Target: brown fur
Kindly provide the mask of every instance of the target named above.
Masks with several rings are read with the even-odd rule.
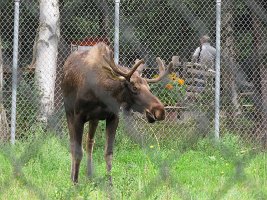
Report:
[[[153,122],[156,120],[163,120],[165,117],[165,112],[163,104],[149,91],[149,87],[146,80],[141,77],[137,69],[133,74],[128,81],[116,73],[103,57],[104,55],[110,59],[112,54],[110,48],[103,43],[99,43],[90,50],[82,52],[73,52],[67,59],[64,66],[64,77],[62,83],[63,96],[65,109],[67,118],[70,137],[72,160],[72,181],[78,182],[79,165],[82,158],[82,148],[81,146],[84,123],[89,121],[89,130],[87,142],[88,168],[88,175],[92,175],[92,155],[95,131],[99,120],[106,120],[106,136],[107,140],[105,150],[105,156],[108,172],[110,172],[115,134],[119,119],[118,114],[121,106],[128,110],[132,109],[141,113],[145,112],[149,122]],[[121,71],[128,73],[131,69],[118,66]]]

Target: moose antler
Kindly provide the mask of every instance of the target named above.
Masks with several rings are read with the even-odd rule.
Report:
[[[135,72],[140,65],[144,63],[144,60],[142,59],[135,63],[134,65],[128,73],[124,72],[118,68],[118,67],[115,63],[113,57],[112,59],[112,54],[110,51],[109,56],[111,58],[107,58],[107,57],[104,53],[103,56],[104,60],[107,62],[114,72],[121,76],[125,77],[125,79],[129,81],[134,72]]]
[[[173,64],[174,63],[170,62],[166,71],[165,68],[163,61],[158,57],[156,59],[157,64],[158,62],[159,72],[159,77],[151,79],[146,79],[148,83],[155,83],[160,81],[170,73],[172,72],[173,68]]]
[[[140,75],[141,75],[145,67],[145,64],[141,64],[137,69],[136,72],[137,70]],[[137,59],[136,58],[135,63],[137,63],[141,60]]]
[[[127,75],[127,77],[125,77],[128,81],[132,75],[137,69],[141,64],[144,64],[144,60],[142,59],[140,60],[134,64],[134,65],[131,69],[131,70]]]

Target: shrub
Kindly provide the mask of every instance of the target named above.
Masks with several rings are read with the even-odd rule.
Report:
[[[183,98],[185,96],[186,92],[186,88],[185,81],[182,79],[177,77],[175,73],[170,73],[167,78],[164,79],[164,80],[157,83],[151,85],[151,89],[153,94],[157,96],[165,106],[174,106],[176,105],[178,100]],[[157,77],[159,75],[157,75],[153,77]]]

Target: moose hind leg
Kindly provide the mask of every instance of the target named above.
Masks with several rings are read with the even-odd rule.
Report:
[[[110,182],[112,185],[112,178],[110,174],[112,166],[112,162],[113,148],[115,138],[116,130],[118,125],[119,119],[118,117],[114,115],[113,117],[106,120],[106,137],[105,154],[106,166]]]
[[[71,144],[72,162],[72,169],[71,178],[74,183],[77,183],[78,181],[78,177],[79,173],[80,163],[82,159],[83,154],[82,149],[82,139],[84,124],[81,120],[77,119],[75,119],[74,128],[74,133],[71,139]]]
[[[96,130],[99,121],[97,120],[93,120],[89,122],[89,131],[87,137],[86,147],[87,155],[87,174],[90,178],[92,176],[93,166],[93,158],[92,158],[94,142],[94,137]]]
[[[73,160],[74,154],[74,135],[75,131],[74,124],[74,114],[71,112],[67,112],[66,114],[68,127],[69,131],[70,143],[70,150],[72,158],[71,169],[71,180],[72,178],[74,173],[73,169],[74,171],[74,164]]]

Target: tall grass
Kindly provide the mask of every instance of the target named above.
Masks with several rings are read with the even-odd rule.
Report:
[[[85,153],[81,166],[79,184],[74,186],[70,180],[70,160],[68,136],[60,137],[53,134],[44,133],[41,129],[36,129],[35,134],[23,141],[17,141],[16,145],[4,144],[0,145],[0,199],[105,199],[109,198],[118,199],[267,199],[267,170],[266,153],[258,150],[254,150],[247,145],[241,144],[238,137],[226,134],[220,143],[214,143],[210,138],[182,141],[159,141],[160,145],[151,143],[142,146],[131,141],[125,134],[123,129],[119,129],[116,139],[112,175],[114,184],[112,188],[108,185],[106,174],[104,158],[104,127],[102,123],[97,132],[94,156],[94,177],[89,180],[86,176],[86,157]]]

